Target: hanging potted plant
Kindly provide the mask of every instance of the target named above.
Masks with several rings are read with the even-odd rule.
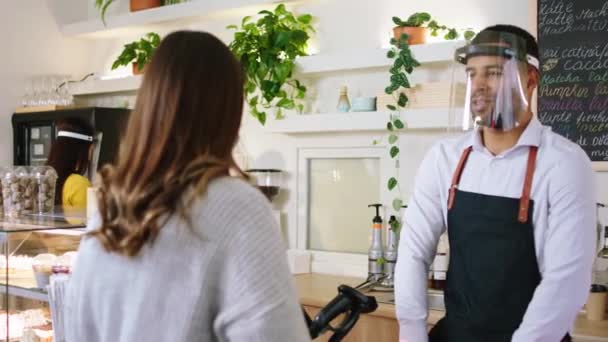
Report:
[[[438,24],[436,20],[432,20],[431,14],[424,12],[418,12],[413,14],[404,21],[397,17],[392,18],[393,23],[398,26],[393,28],[394,39],[399,40],[402,34],[407,34],[409,38],[407,43],[410,45],[423,44],[426,42],[427,33],[430,29],[431,36],[438,36],[439,32],[445,32],[444,39],[449,40],[457,39],[460,35],[457,29]],[[465,39],[469,40],[476,34],[470,30],[466,30],[463,34]]]
[[[130,0],[130,11],[133,12],[152,8],[159,7],[163,4],[161,0]]]
[[[307,56],[306,51],[309,35],[314,30],[311,24],[312,16],[308,14],[296,16],[285,8],[285,4],[279,4],[274,11],[262,11],[258,13],[262,15],[255,23],[250,16],[243,17],[240,28],[235,25],[231,25],[226,28],[237,30],[234,35],[234,39],[229,46],[232,51],[242,64],[246,74],[245,93],[248,106],[251,115],[264,125],[267,118],[267,111],[271,109],[275,111],[275,118],[280,119],[284,117],[283,110],[295,110],[301,113],[303,109],[302,101],[305,97],[306,87],[293,77],[296,59],[301,56]]]
[[[154,52],[160,43],[160,37],[157,33],[151,32],[146,34],[143,38],[125,45],[121,53],[114,62],[111,69],[113,70],[121,66],[125,66],[132,64],[133,75],[143,74],[146,66],[150,61]]]
[[[445,32],[443,39],[452,40],[459,38],[460,34],[458,30],[437,24],[428,13],[415,13],[404,22],[393,16],[393,22],[399,26],[395,28],[394,33],[399,35],[390,39],[391,47],[387,53],[387,57],[394,60],[390,70],[389,84],[385,89],[385,93],[392,96],[393,102],[385,107],[390,111],[389,120],[386,125],[388,136],[388,146],[389,154],[395,165],[393,176],[388,179],[387,188],[393,195],[392,207],[395,212],[399,212],[403,205],[400,186],[398,179],[400,157],[399,140],[400,132],[406,127],[406,123],[401,119],[401,110],[405,109],[409,101],[405,90],[411,87],[408,77],[420,64],[411,51],[410,45],[419,43],[422,39],[417,31],[400,30],[404,28],[417,27],[425,30],[430,28],[432,36],[437,36],[441,31]],[[402,225],[399,219],[391,223],[391,230],[398,231]],[[465,39],[470,40],[475,36],[475,32],[467,29],[463,34]],[[407,32],[413,32],[416,36],[412,37]],[[378,145],[378,140],[373,142]]]
[[[130,0],[130,11],[133,12],[153,8],[158,7],[162,5],[168,5],[180,3],[187,1],[188,0]],[[105,26],[106,22],[105,16],[108,8],[115,0],[95,0],[95,6],[100,12],[102,21]]]

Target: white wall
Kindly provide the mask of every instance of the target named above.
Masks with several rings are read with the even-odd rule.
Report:
[[[67,74],[80,75],[87,66],[85,42],[64,38],[58,30],[52,11],[46,0],[19,0],[3,4],[3,8],[0,12],[0,44],[2,51],[0,58],[0,165],[12,165],[12,129],[10,118],[16,107],[20,104],[25,86],[25,80],[32,75],[49,74]],[[70,13],[64,10],[63,14],[70,18]]]
[[[412,1],[394,0],[307,0],[292,8],[298,13],[308,12],[319,18],[316,23],[317,35],[313,43],[313,52],[350,51],[355,54],[359,49],[386,46],[392,24],[390,19],[393,15],[404,17],[416,11],[428,11],[439,21],[449,26],[480,28],[497,23],[508,23],[534,30],[535,0],[517,0],[509,1],[464,0],[457,2],[442,0]],[[53,71],[69,71],[75,74],[91,71],[107,73],[114,58],[118,55],[123,44],[137,38],[141,32],[108,39],[89,41],[76,41],[61,38],[43,1],[21,0],[10,4],[14,10],[0,12],[0,32],[15,32],[0,38],[2,46],[9,47],[7,61],[0,64],[0,105],[5,116],[0,135],[3,143],[0,148],[0,161],[10,161],[11,149],[8,115],[17,103],[23,88],[22,81],[25,75]],[[369,146],[378,135],[362,134],[338,134],[299,136],[268,134],[247,116],[242,132],[242,142],[249,155],[249,167],[281,168],[287,171],[286,188],[277,201],[277,207],[284,211],[284,229],[290,246],[295,246],[296,206],[296,186],[297,148],[305,147]],[[338,97],[338,86],[348,84],[351,96],[356,94],[373,96],[382,91],[387,78],[385,71],[369,70],[327,75],[322,78],[312,78],[305,81],[312,86],[309,94],[314,97],[314,104],[309,105],[312,111],[325,111],[334,108]],[[408,196],[411,192],[417,167],[425,152],[444,132],[419,132],[405,133],[401,140],[402,150],[401,180],[403,193]],[[208,18],[205,22],[191,22],[157,30],[162,35],[174,29],[193,29],[211,31],[227,43],[231,40],[233,32],[225,29],[226,25],[240,22],[241,17],[258,11],[260,7],[236,13],[226,13]],[[61,0],[62,6],[55,0],[47,0],[55,3],[55,12],[62,13],[63,20],[71,21],[75,14],[68,11],[98,15],[89,3],[85,8],[75,4],[86,0]],[[421,82],[445,77],[450,69],[445,65],[418,69],[411,79]],[[97,103],[108,105],[122,105],[125,99],[133,100],[133,93],[114,97],[102,97]],[[601,173],[598,177],[601,201],[608,202],[608,173]],[[109,13],[127,12],[127,6],[120,2],[111,7]],[[124,69],[112,73],[124,73]]]

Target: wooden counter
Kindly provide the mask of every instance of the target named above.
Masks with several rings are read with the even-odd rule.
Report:
[[[363,279],[357,278],[316,274],[303,274],[295,276],[296,285],[300,302],[312,317],[333,298],[338,294],[337,287],[342,283],[353,287],[363,282]],[[378,309],[373,313],[362,315],[356,326],[343,341],[349,342],[370,341],[398,341],[398,325],[395,314],[395,306],[390,304],[378,303]],[[577,317],[573,334],[575,341],[603,341],[608,342],[608,320],[596,322],[587,320],[583,314]],[[428,320],[429,327],[433,325],[443,317],[444,311],[430,310]],[[320,341],[327,341],[321,337]]]

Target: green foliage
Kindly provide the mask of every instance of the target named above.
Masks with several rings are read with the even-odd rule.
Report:
[[[101,18],[104,25],[105,26],[106,25],[105,16],[107,9],[114,1],[115,0],[95,0],[95,7],[100,10],[101,14]]]
[[[390,222],[390,230],[396,233],[399,233],[401,228],[401,223],[399,219],[395,220]],[[396,211],[398,211],[397,209]]]
[[[114,62],[113,61],[112,70],[113,70],[119,67],[128,65],[135,62],[140,72],[151,59],[154,52],[160,43],[160,36],[156,33],[150,32],[138,41],[137,41],[124,45],[124,49]]]
[[[445,32],[443,38],[447,40],[454,40],[459,38],[460,34],[457,29],[438,24],[437,20],[433,20],[430,14],[425,12],[416,12],[410,16],[407,20],[403,21],[398,17],[392,17],[393,23],[399,27],[427,27],[431,32],[432,37],[438,36],[440,32]],[[463,33],[464,38],[467,40],[471,40],[475,36],[475,32],[467,28]]]
[[[264,10],[259,12],[261,16],[256,22],[252,22],[252,17],[247,16],[242,19],[240,27],[232,24],[226,28],[238,30],[234,33],[234,39],[229,46],[232,51],[242,64],[246,75],[245,93],[251,114],[264,126],[267,118],[266,109],[276,108],[276,119],[282,119],[284,110],[296,109],[300,113],[303,108],[302,101],[306,94],[306,87],[292,77],[297,57],[305,56],[310,33],[314,31],[311,22],[313,18],[310,14],[304,14],[297,17],[280,3],[273,11]]]
[[[381,256],[382,257],[380,257],[376,260],[376,264],[380,266],[383,266],[387,262],[385,258]]]

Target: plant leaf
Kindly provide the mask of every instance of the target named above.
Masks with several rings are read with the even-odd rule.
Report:
[[[266,113],[264,112],[258,112],[257,118],[260,123],[264,126],[266,122]]]
[[[276,105],[277,107],[287,109],[291,109],[295,108],[295,104],[293,100],[286,98],[282,98],[281,101],[280,99]]]
[[[401,92],[399,95],[398,101],[398,105],[401,107],[405,107],[408,101],[408,97],[404,94],[406,93]]]
[[[404,127],[404,123],[399,119],[395,119],[393,123],[396,128],[399,129],[403,129]]]
[[[311,22],[312,18],[313,17],[309,14],[305,14],[297,17],[297,20],[300,22],[305,24],[309,24]]]
[[[233,24],[231,25],[226,26],[226,29],[238,29],[238,26]]]
[[[392,203],[392,206],[395,211],[398,212],[401,210],[401,206],[403,205],[403,201],[399,198],[395,198]]]
[[[390,144],[394,144],[398,140],[398,136],[395,134],[391,134],[388,139],[388,140]]]
[[[391,177],[388,181],[388,182],[387,186],[389,190],[392,190],[397,186],[398,182],[394,177]]]
[[[385,106],[387,107],[387,108],[392,111],[396,111],[398,109],[393,105],[389,105],[391,104]]]
[[[390,150],[390,154],[391,158],[395,158],[399,153],[400,151],[398,147],[396,146],[392,146]]]
[[[395,220],[390,222],[390,230],[396,233],[399,233],[401,228],[401,223],[398,218]]]
[[[387,58],[394,58],[396,55],[395,51],[391,50],[390,49],[387,53]]]
[[[387,129],[388,131],[392,131],[394,130],[393,125],[391,122],[388,122],[387,125]]]

